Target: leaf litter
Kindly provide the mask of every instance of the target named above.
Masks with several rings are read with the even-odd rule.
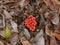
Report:
[[[0,45],[60,45],[60,0],[0,0]],[[7,28],[6,30],[6,26],[8,25],[9,29]],[[25,23],[25,21],[28,17],[28,19]],[[27,26],[26,24],[27,22]]]

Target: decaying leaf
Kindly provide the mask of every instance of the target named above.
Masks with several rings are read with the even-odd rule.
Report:
[[[10,23],[11,21],[11,27],[13,28],[12,31],[13,32],[18,32],[17,25],[14,21],[11,20]]]
[[[10,45],[7,41],[1,40],[0,41],[0,45]]]
[[[43,0],[47,6],[49,6],[50,9],[53,10],[57,11],[57,13],[60,13],[60,2],[57,0]]]
[[[3,36],[4,36],[4,31],[0,31],[0,35]]]
[[[53,37],[54,38],[50,38],[50,45],[58,45],[58,43],[57,43],[55,38]]]
[[[58,25],[59,23],[59,16],[56,12],[52,11],[50,12],[46,12],[45,14],[45,18],[46,18],[50,19],[53,24]]]
[[[11,19],[12,19],[12,17],[10,13],[9,13],[5,10],[4,9],[4,13],[6,17],[6,18]]]
[[[55,12],[54,18],[53,16],[52,22],[53,24],[58,25],[59,21],[59,17]]]
[[[5,16],[4,17],[4,21],[3,22],[9,23],[8,24],[9,28],[5,29],[5,26],[7,25],[4,25],[3,29],[0,29],[0,45],[58,45],[59,42],[60,44],[60,4],[59,0],[0,0],[0,15],[0,19],[2,19],[3,19],[3,17],[1,18],[1,16]],[[30,16],[28,15],[34,16],[36,20],[37,25],[36,26],[35,23],[33,23],[34,24],[33,26],[32,24],[32,22],[36,22],[33,20],[35,19],[30,17],[29,19],[28,17],[29,20],[27,20],[28,24],[26,24],[30,26],[29,27],[28,29],[26,25],[24,20],[27,19],[27,17]],[[0,26],[1,24],[2,26],[1,22],[2,23],[2,20],[0,20]],[[32,27],[34,28],[31,28]],[[30,29],[32,30],[29,30]],[[4,32],[5,31],[7,32]]]
[[[59,24],[55,27],[55,31],[53,31],[59,34],[60,34],[60,24]]]
[[[2,14],[0,14],[0,28],[4,28],[5,26],[5,22],[4,15]]]
[[[51,35],[55,37],[59,40],[60,40],[60,34],[54,33],[56,32],[51,32]]]
[[[36,4],[38,5],[43,2],[41,1],[43,0],[36,0]]]
[[[52,36],[50,35],[50,31],[47,24],[45,28],[46,31],[45,31],[47,35]]]
[[[41,36],[37,42],[36,45],[45,45],[44,38]]]
[[[39,33],[36,35],[35,40],[36,42],[37,40],[36,45],[45,45],[43,34],[43,30],[41,29]]]
[[[19,3],[20,6],[23,7],[27,5],[28,5],[29,1],[30,0],[21,0]]]
[[[12,37],[12,38],[9,39],[9,40],[11,44],[11,45],[15,44],[19,41],[18,38],[18,34],[16,34],[14,33]]]
[[[5,44],[1,41],[0,40],[0,45],[4,45]]]
[[[27,38],[28,39],[30,39],[30,34],[28,30],[26,29],[25,28],[23,32]]]
[[[23,45],[31,45],[31,44],[23,35],[22,37],[20,36],[21,41]]]
[[[41,29],[39,33],[36,35],[35,39],[36,41],[39,40],[40,37],[43,36],[43,30]]]

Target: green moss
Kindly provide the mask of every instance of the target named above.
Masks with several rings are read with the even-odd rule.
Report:
[[[4,33],[4,38],[7,38],[5,39],[10,38],[11,38],[12,35],[10,30],[8,26],[7,25]]]

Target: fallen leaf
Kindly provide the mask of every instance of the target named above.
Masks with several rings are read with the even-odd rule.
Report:
[[[23,32],[27,38],[28,39],[30,39],[30,35],[29,31],[25,28]]]
[[[35,39],[36,41],[39,40],[40,37],[43,36],[43,30],[41,29],[39,33],[36,35]]]
[[[23,7],[27,5],[28,5],[29,1],[30,0],[21,0],[19,3],[21,7]]]
[[[55,37],[59,40],[60,40],[60,34],[54,33],[56,32],[51,32],[51,35]]]
[[[4,30],[2,30],[1,32],[0,30],[0,35],[3,36],[4,36]]]
[[[12,29],[13,27],[12,32],[17,32],[18,34],[17,24],[18,23],[16,23],[12,20],[10,20],[11,24]]]
[[[5,45],[10,45],[7,41],[3,40],[1,40],[1,45],[2,45],[3,42],[4,45],[7,44]]]
[[[43,0],[46,5],[49,6],[50,9],[53,10],[57,11],[57,13],[60,13],[60,2],[57,0]]]
[[[58,45],[58,43],[57,43],[55,38],[50,38],[50,45]]]
[[[5,26],[5,20],[4,15],[0,14],[0,28],[4,28]]]
[[[43,30],[41,29],[40,31],[36,36],[34,40],[36,41],[36,45],[45,45],[43,34]]]
[[[58,14],[54,13],[53,15],[54,15],[52,20],[51,20],[53,24],[58,25],[59,21],[59,17]]]
[[[11,44],[11,45],[15,44],[20,40],[18,38],[18,34],[16,33],[13,34],[13,35],[9,40]]]
[[[31,44],[24,36],[20,36],[21,42],[23,45],[31,45]]]
[[[8,13],[5,9],[4,11],[4,15],[7,17],[5,18],[12,19],[12,17],[10,13]]]
[[[44,38],[42,35],[37,42],[36,45],[45,45]]]
[[[41,1],[43,0],[36,0],[36,4],[38,5],[43,2]]]
[[[0,45],[4,45],[5,44],[1,41],[0,40]]]
[[[51,36],[50,33],[50,31],[48,27],[48,23],[45,28],[45,31],[47,35]]]

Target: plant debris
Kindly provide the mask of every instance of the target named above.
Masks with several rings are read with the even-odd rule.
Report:
[[[0,0],[0,45],[60,45],[60,0]]]

